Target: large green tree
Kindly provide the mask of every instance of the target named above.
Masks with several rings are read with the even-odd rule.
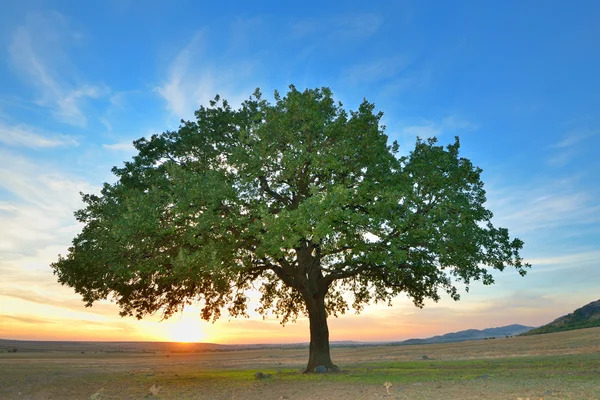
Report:
[[[509,238],[508,230],[491,225],[492,213],[484,207],[485,195],[479,169],[459,154],[459,140],[443,148],[435,139],[419,140],[408,156],[399,156],[397,143],[390,144],[372,104],[364,101],[356,111],[346,112],[327,88],[299,91],[292,86],[283,98],[276,91],[274,105],[263,99],[258,89],[237,111],[219,97],[195,113],[196,121],[183,122],[179,129],[134,142],[139,153],[121,168],[113,168],[117,183],[104,185],[100,195],[82,194],[86,206],[75,214],[84,227],[66,254],[51,265],[60,283],[73,287],[89,307],[99,299],[111,298],[121,307],[121,315],[141,317],[159,311],[168,317],[189,303],[201,301],[203,319],[217,319],[225,307],[232,316],[246,315],[248,289],[257,288],[261,293],[259,313],[274,312],[285,323],[304,313],[310,320],[310,349],[306,372],[320,364],[337,371],[330,358],[327,316],[345,312],[351,306],[359,311],[368,302],[389,302],[403,292],[420,308],[426,299],[438,300],[443,291],[458,300],[457,282],[468,287],[472,280],[494,283],[490,270],[514,267],[524,276],[526,265],[519,254],[523,241]]]

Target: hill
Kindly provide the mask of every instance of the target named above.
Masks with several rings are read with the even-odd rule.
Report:
[[[518,335],[529,330],[533,329],[533,327],[515,324],[506,326],[493,328],[487,328],[482,330],[470,329],[422,339],[410,339],[400,342],[394,342],[395,345],[428,344],[458,342],[472,340],[480,340],[490,338],[510,336]]]
[[[600,300],[596,300],[574,311],[574,312],[560,317],[548,324],[521,334],[523,335],[532,335],[556,332],[587,328],[596,327],[600,327]]]

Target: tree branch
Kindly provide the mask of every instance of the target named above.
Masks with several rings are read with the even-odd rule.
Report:
[[[324,251],[320,254],[321,258],[324,257],[332,255],[341,253],[345,251],[350,250],[354,247],[351,246],[342,246],[342,247],[328,251]]]
[[[338,270],[328,273],[324,278],[324,282],[328,287],[333,281],[350,277],[354,276],[363,271],[371,267],[371,266],[364,264],[349,270]],[[350,267],[350,264],[345,263],[339,266],[342,268]]]
[[[283,204],[290,204],[291,202],[289,199],[281,195],[275,191],[271,189],[265,176],[263,175],[262,175],[258,177],[260,184],[261,189],[266,193],[268,194],[276,200]]]
[[[244,281],[248,280],[253,281],[259,277],[262,273],[268,270],[272,270],[271,266],[266,265],[262,264],[264,265],[256,265],[253,267],[243,272],[246,274]]]
[[[280,264],[281,262],[284,267],[272,263],[263,258],[261,259],[262,265],[266,269],[272,270],[285,284],[291,287],[296,288],[298,285],[296,281],[295,277],[288,272],[291,265],[285,259],[281,259],[277,260]]]
[[[404,286],[393,283],[386,272],[386,267],[383,265],[377,265],[361,264],[354,268],[349,270],[339,270],[331,272],[324,278],[327,285],[331,284],[332,282],[336,280],[348,278],[356,275],[364,271],[369,271],[380,272],[378,277],[387,285],[398,288],[403,288]],[[397,266],[397,268],[405,269],[408,268],[413,268],[413,266],[407,263],[404,263]],[[348,264],[344,264],[340,266],[344,268],[348,266]]]

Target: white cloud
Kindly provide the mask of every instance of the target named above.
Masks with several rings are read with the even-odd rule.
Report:
[[[571,130],[564,134],[561,140],[551,146],[553,152],[551,156],[548,157],[547,163],[552,166],[562,167],[568,164],[584,149],[583,144],[593,137],[597,135],[600,131],[588,129]]]
[[[571,232],[580,230],[576,226],[600,224],[600,206],[597,202],[597,194],[593,194],[593,188],[577,188],[577,177],[572,177],[569,179],[557,180],[549,184],[537,186],[529,185],[522,187],[508,187],[501,190],[487,186],[488,202],[488,208],[494,211],[495,217],[500,226],[506,226],[520,233],[536,231],[540,232],[555,228],[563,228],[556,232],[556,237],[564,237]]]
[[[111,144],[102,144],[103,148],[110,150],[119,151],[126,151],[130,152],[135,151],[135,147],[133,145],[132,141],[124,141],[120,142]]]
[[[461,130],[464,131],[471,131],[479,129],[479,127],[477,124],[455,115],[451,115],[442,119],[441,124],[442,128],[446,130],[455,131]]]
[[[86,122],[86,118],[81,109],[81,103],[86,97],[91,98],[96,98],[100,97],[107,92],[107,89],[102,87],[84,85],[72,90],[67,91],[57,98],[56,101],[58,108],[55,114],[61,121],[64,121],[74,125],[83,126]]]
[[[237,61],[232,68],[212,65],[203,57],[204,33],[199,31],[192,39],[177,55],[169,66],[168,79],[160,86],[155,89],[166,101],[168,110],[179,119],[189,119],[193,117],[193,113],[202,105],[206,105],[218,94],[234,106],[241,104],[243,100],[247,99],[257,86],[249,87],[244,83],[253,69],[252,62]]]
[[[47,148],[67,146],[77,146],[78,144],[74,137],[68,135],[58,134],[54,134],[52,135],[37,133],[36,129],[25,125],[9,126],[0,121],[0,142],[10,146],[22,146],[32,148]]]
[[[97,192],[96,188],[84,181],[66,176],[50,167],[33,164],[28,160],[0,150],[0,158],[4,161],[0,165],[0,188],[11,194],[11,197],[0,202],[0,218],[2,222],[2,228],[0,232],[0,254],[30,254],[49,246],[59,246],[68,244],[79,227],[73,216],[73,212],[82,206],[79,192]]]
[[[440,135],[446,132],[471,131],[479,129],[478,125],[474,123],[456,115],[450,115],[445,117],[439,122],[437,122],[426,120],[422,123],[417,125],[408,125],[401,128],[401,134],[412,137],[418,136],[422,138],[427,138]]]
[[[402,129],[402,134],[408,135],[412,137],[417,136],[422,138],[426,138],[436,136],[442,132],[440,127],[433,123],[429,123],[424,125],[415,125],[407,126]]]
[[[73,68],[64,50],[65,45],[78,36],[69,30],[65,19],[61,14],[54,12],[46,15],[35,14],[29,16],[26,23],[15,30],[9,48],[10,61],[16,73],[22,76],[28,84],[34,87],[37,92],[36,104],[50,108],[57,119],[66,123],[77,126],[86,126],[87,118],[82,110],[85,99],[96,98],[106,94],[109,90],[102,85],[81,84],[75,81]]]
[[[551,266],[562,266],[564,269],[571,265],[575,265],[584,266],[593,264],[597,264],[598,260],[600,260],[600,251],[589,251],[587,252],[577,253],[564,255],[560,255],[548,257],[540,257],[528,259],[527,261],[536,266],[546,265]]]
[[[583,129],[581,130],[575,130],[567,132],[563,137],[564,138],[552,147],[559,148],[565,148],[574,146],[581,142],[598,134],[600,132],[589,129]]]

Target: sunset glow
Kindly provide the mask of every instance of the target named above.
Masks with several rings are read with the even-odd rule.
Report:
[[[167,337],[163,340],[167,341],[186,342],[207,342],[207,336],[204,330],[205,321],[200,320],[199,313],[195,314],[192,312],[188,311],[177,315],[163,322],[166,326]]]
[[[169,328],[168,338],[170,341],[185,342],[201,342],[206,341],[205,336],[201,330],[199,321],[180,321],[173,326]]]

